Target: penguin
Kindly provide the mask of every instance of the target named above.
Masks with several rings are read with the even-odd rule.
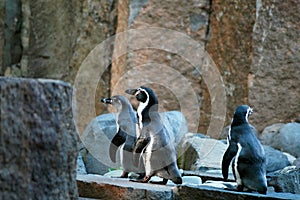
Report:
[[[266,159],[264,150],[261,144],[257,138],[255,134],[256,129],[248,123],[248,118],[254,110],[247,105],[241,105],[236,108],[231,124],[228,135],[227,140],[228,146],[223,156],[222,163],[222,171],[223,177],[226,181],[228,177],[228,169],[232,160],[232,169],[234,177],[237,183],[237,190],[240,191],[248,190],[249,191],[256,191],[262,194],[266,194],[267,190],[266,169]]]
[[[119,96],[113,96],[109,98],[101,98],[101,102],[106,104],[110,104],[117,109],[116,119],[117,125],[117,134],[113,138],[109,148],[109,153],[110,159],[114,162],[116,162],[116,158],[118,149],[120,148],[120,155],[121,165],[123,169],[123,172],[120,178],[128,178],[129,172],[134,172],[139,174],[140,178],[144,178],[144,167],[143,162],[139,162],[137,166],[133,164],[133,150],[137,137],[139,137],[139,132],[137,132],[137,121],[135,113],[129,101],[126,97],[117,95]]]
[[[176,151],[174,145],[171,141],[167,131],[163,124],[158,111],[158,99],[155,93],[151,89],[147,87],[142,86],[137,89],[129,89],[125,91],[127,94],[134,95],[139,102],[139,105],[137,109],[137,113],[138,125],[141,133],[139,138],[137,140],[133,151],[134,153],[134,163],[136,164],[141,156],[144,163],[146,175],[142,180],[136,180],[138,182],[148,183],[152,176],[158,176],[164,179],[159,182],[150,181],[150,183],[163,184],[163,185],[167,184],[167,181],[170,180],[177,184],[182,184],[182,177],[177,165]]]

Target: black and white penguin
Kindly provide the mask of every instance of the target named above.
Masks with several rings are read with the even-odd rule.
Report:
[[[168,180],[172,181],[176,184],[182,184],[182,177],[177,165],[176,151],[174,145],[171,141],[166,129],[163,124],[158,111],[158,101],[157,97],[153,91],[149,88],[143,86],[137,89],[129,89],[124,92],[135,96],[139,103],[137,110],[137,115],[139,127],[141,131],[141,135],[137,140],[134,149],[134,158],[135,164],[141,157],[143,158],[146,174],[143,180],[138,182],[148,182],[152,176],[158,176],[164,179],[160,182],[150,182],[153,183],[162,184],[166,184]]]
[[[228,170],[231,160],[232,162],[232,169],[235,179],[237,183],[237,190],[241,191],[245,190],[256,191],[265,195],[267,191],[266,168],[266,159],[264,150],[261,144],[257,138],[254,132],[255,129],[248,123],[248,119],[249,115],[254,111],[249,106],[245,105],[241,105],[235,110],[231,125],[227,139],[228,145],[226,152],[223,156],[222,165],[222,173],[225,180],[227,180],[228,176]]]
[[[117,109],[116,119],[117,125],[117,134],[113,138],[109,148],[109,155],[112,161],[116,163],[116,158],[119,147],[120,149],[120,158],[121,164],[123,168],[123,172],[120,178],[128,178],[129,172],[133,172],[137,173],[144,178],[144,168],[143,161],[139,162],[137,166],[133,164],[133,150],[137,137],[139,137],[139,132],[137,132],[137,121],[135,113],[129,101],[126,97],[122,96],[113,96],[109,98],[101,98],[101,102],[106,104],[110,104]]]

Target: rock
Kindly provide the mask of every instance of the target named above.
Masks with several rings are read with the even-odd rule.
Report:
[[[77,175],[77,181],[79,196],[82,197],[94,198],[103,199],[159,199],[172,199],[173,195],[172,188],[174,186],[168,186],[152,184],[143,184],[134,182],[130,182],[126,179],[111,178],[105,177],[98,175]]]
[[[284,123],[275,123],[277,124],[273,124],[269,126],[268,126],[263,130],[261,135],[260,138],[261,143],[267,145],[272,146],[273,142],[277,137],[282,126],[284,126]]]
[[[300,143],[300,123],[294,123],[289,123],[285,125],[280,129],[280,133],[276,141],[273,142],[275,142],[274,147],[281,150],[289,153],[297,157],[300,157],[300,153],[299,149]]]
[[[84,162],[83,163],[82,156],[80,155],[78,155],[77,162],[77,171],[76,169],[77,174],[87,174]]]
[[[5,1],[0,1],[0,48],[1,46],[0,51],[0,75],[3,75],[3,65],[2,67],[3,63],[2,61],[3,55],[3,48],[2,48],[4,45],[4,28],[5,12]]]
[[[291,123],[288,123],[284,125],[274,125],[275,128],[273,129],[274,131],[270,133],[263,133],[261,138],[262,142],[263,143],[273,147],[281,151],[287,152],[296,157],[299,157],[300,155],[299,147],[300,143],[300,124],[295,122]],[[280,127],[279,132],[275,131]]]
[[[194,170],[196,171],[202,169],[221,169],[221,164],[223,155],[226,151],[227,145],[218,140],[207,138],[200,138],[195,135],[189,134],[184,137],[182,144],[182,157],[179,159],[181,164],[180,167],[186,170]]]
[[[248,76],[250,72],[250,68],[252,61],[251,55],[252,51],[252,41],[253,25],[255,21],[255,1],[236,1],[234,4],[228,1],[214,0],[211,6],[210,23],[210,37],[207,43],[207,50],[218,67],[221,73],[226,89],[226,105],[220,105],[222,106],[226,106],[226,124],[230,123],[233,113],[237,106],[243,104],[248,101]],[[204,100],[207,99],[206,108],[205,112],[209,113],[211,108],[209,98],[204,97]],[[252,117],[250,117],[250,121],[252,121]],[[258,123],[252,123],[256,125]]]
[[[88,173],[103,174],[107,172],[110,167],[115,168],[120,168],[120,162],[118,157],[117,159],[117,163],[113,163],[110,159],[108,155],[109,145],[116,132],[115,114],[104,114],[95,118],[89,125],[84,132],[80,137],[84,146],[86,150],[82,150],[81,154],[85,163],[86,167]],[[162,119],[170,134],[171,140],[176,147],[180,141],[182,137],[187,131],[187,126],[185,118],[180,112],[176,111],[168,111],[161,114]]]
[[[283,153],[269,146],[263,145],[265,151],[267,163],[267,173],[269,172],[273,172],[282,169],[287,166],[291,165],[291,164],[288,159],[286,155]]]
[[[190,37],[197,48],[204,48],[207,35],[209,18],[209,9],[210,5],[208,0],[182,1],[177,0],[171,1],[148,0],[146,1],[135,0],[129,1],[129,5],[124,6],[118,17],[122,22],[118,23],[118,27],[123,26],[125,21],[129,24],[128,29],[134,29],[145,30],[142,39],[145,43],[144,47],[133,50],[136,46],[135,41],[141,39],[135,35],[128,37],[127,46],[127,52],[129,52],[123,62],[113,68],[114,74],[118,73],[116,77],[120,83],[110,87],[114,89],[114,95],[119,93],[130,87],[135,87],[147,84],[157,93],[160,104],[161,111],[172,110],[181,110],[187,119],[190,132],[198,132],[198,125],[202,128],[202,133],[208,127],[211,117],[207,112],[201,112],[201,117],[199,114],[200,101],[207,101],[202,96],[202,87],[206,87],[202,79],[202,75],[185,57],[182,52],[186,52],[190,55],[197,51],[193,48],[186,50],[191,47],[182,39],[177,39],[171,35],[168,35],[165,30],[173,30],[180,33],[184,33],[184,38]],[[183,51],[179,53],[173,52],[168,46],[176,41]],[[157,27],[164,28],[163,34],[152,34],[148,27]],[[155,43],[162,44],[157,48],[152,48]],[[207,119],[199,122],[200,117]],[[197,60],[202,63],[202,57]],[[177,51],[180,48],[174,47]],[[187,84],[183,79],[188,80]],[[207,94],[208,99],[211,97]],[[175,72],[172,74],[167,72]],[[116,83],[116,79],[112,82]],[[201,66],[200,63],[197,67]]]
[[[300,112],[300,108],[299,104],[300,94],[299,79],[300,75],[299,64],[299,43],[297,41],[299,37],[299,27],[296,23],[300,21],[300,15],[298,15],[299,3],[297,0],[292,0],[284,3],[280,0],[270,1],[272,0],[265,0],[261,1],[256,1],[256,19],[253,28],[251,47],[253,49],[251,62],[250,73],[251,81],[249,78],[249,96],[247,96],[250,105],[255,105],[255,111],[252,120],[260,132],[266,125],[278,122],[286,122],[297,117]]]
[[[77,143],[78,145],[78,137],[73,120],[72,105],[72,88],[70,84],[61,81],[40,79],[29,79],[7,78],[0,78],[0,105],[1,115],[0,122],[1,132],[0,143],[2,144],[0,148],[0,199],[76,199],[78,195],[76,183],[76,162],[78,154]]]
[[[274,187],[276,192],[280,192],[291,193],[300,194],[300,183],[299,185],[300,179],[300,169],[295,166],[290,166],[283,169],[270,174],[268,174],[268,186],[272,186]]]
[[[284,152],[282,152],[283,154],[287,156],[288,162],[289,160],[290,165],[295,165],[292,163],[294,163],[296,159],[297,158],[292,155],[288,153]]]
[[[162,185],[143,183],[130,182],[125,179],[109,178],[98,175],[78,175],[77,180],[79,195],[82,198],[112,199],[118,199],[122,200],[127,199],[139,199],[144,200],[148,199],[179,200],[188,199],[186,200],[202,199],[206,200],[213,199],[231,199],[235,200],[246,199],[251,199],[255,200],[262,199],[299,199],[300,195],[281,193],[268,192],[267,195],[253,193],[229,191],[230,190],[224,190],[221,186],[226,186],[234,185],[234,183],[213,182],[213,185],[204,184],[196,185],[180,185],[176,186],[172,185]]]
[[[300,157],[298,158],[295,160],[294,159],[293,165],[297,167],[299,170],[300,168]]]

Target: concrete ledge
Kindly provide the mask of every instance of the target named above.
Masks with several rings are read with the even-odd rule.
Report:
[[[166,199],[171,200],[191,199],[192,200],[199,199],[203,200],[210,199],[228,199],[232,200],[253,199],[253,200],[260,199],[300,199],[300,195],[298,195],[287,193],[278,193],[270,192],[266,195],[264,195],[253,193],[240,192],[230,191],[210,186],[202,185],[182,185],[178,186],[170,185],[165,185],[165,186],[147,183],[139,183],[131,182],[126,179],[110,178],[99,175],[87,174],[89,175],[77,175],[77,183],[79,195],[81,198],[108,199],[158,199],[162,200]]]

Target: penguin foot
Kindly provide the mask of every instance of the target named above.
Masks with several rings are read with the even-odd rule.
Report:
[[[168,181],[169,180],[164,178],[163,181],[150,181],[151,184],[157,184],[162,185],[166,185]]]
[[[142,179],[138,179],[138,180],[135,179],[129,180],[133,182],[146,183],[151,179],[151,176],[146,176]]]

